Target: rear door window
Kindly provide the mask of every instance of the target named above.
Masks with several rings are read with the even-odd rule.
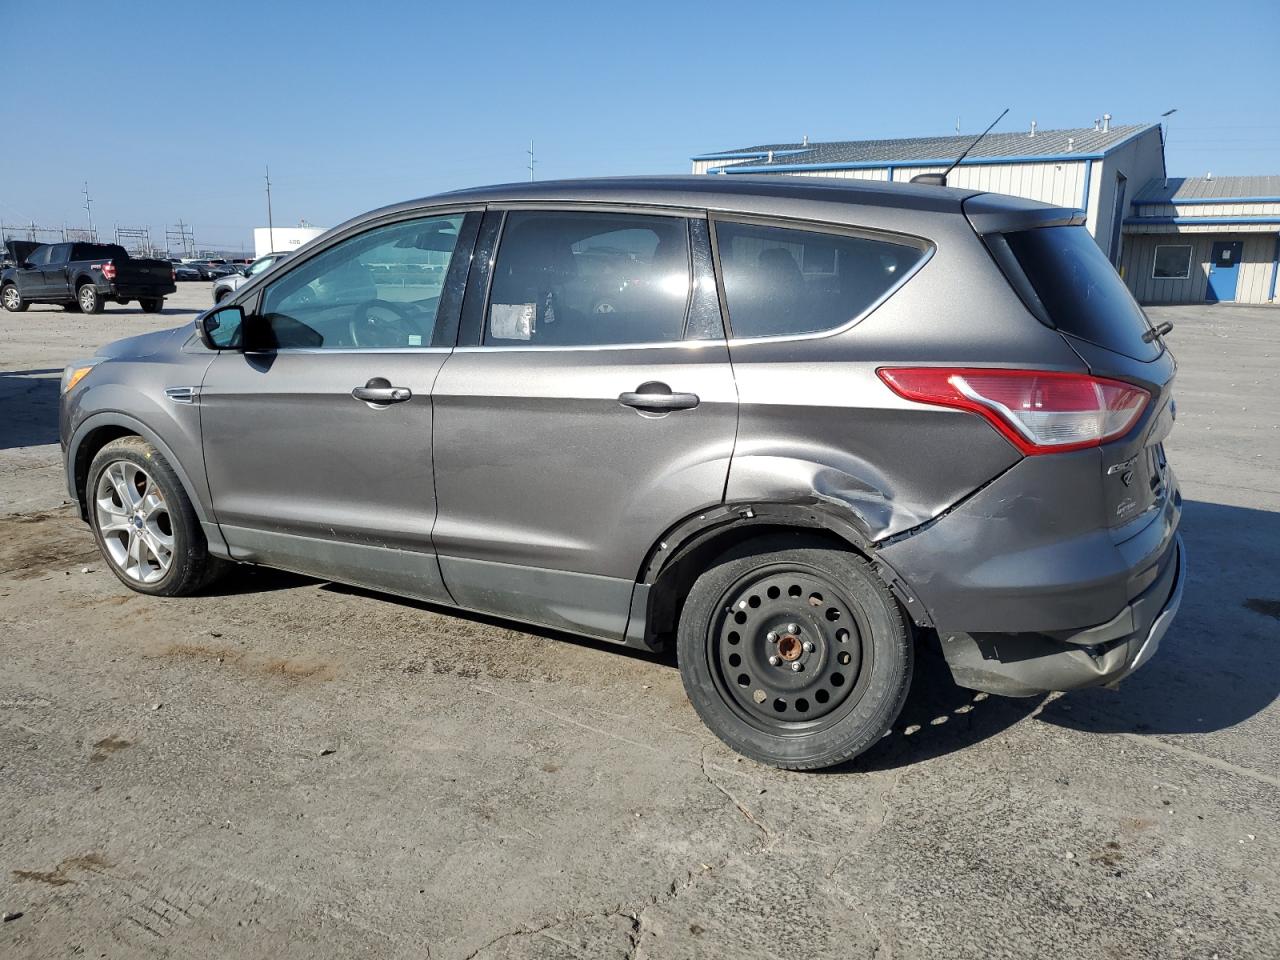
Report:
[[[886,240],[719,220],[715,225],[718,254],[733,338],[788,336],[834,330],[860,317],[898,285],[926,255],[925,248]]]
[[[1143,342],[1143,335],[1151,329],[1145,315],[1112,265],[1084,226],[1057,226],[1007,233],[1005,238],[1053,323],[1062,332],[1138,360],[1149,361],[1159,357],[1163,348],[1158,340]]]
[[[684,338],[690,288],[689,227],[684,218],[625,214],[541,211],[508,213],[497,254],[483,339],[485,345],[524,346],[601,346],[676,342]]]

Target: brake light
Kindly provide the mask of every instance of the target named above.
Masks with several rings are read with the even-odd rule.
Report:
[[[1147,391],[1128,383],[1073,373],[979,368],[882,368],[876,373],[897,395],[923,403],[968,411],[983,417],[1026,456],[1095,447],[1127,433],[1140,417],[1151,397]]]
[[[109,261],[102,264],[101,269],[104,278],[108,280],[114,280],[116,276],[116,268],[113,262]]]
[[[176,282],[176,268],[171,268],[171,281]]]

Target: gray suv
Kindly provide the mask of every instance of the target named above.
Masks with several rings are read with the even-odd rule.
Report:
[[[686,691],[701,717],[730,747],[763,762],[797,770],[833,765],[863,752],[893,725],[908,690],[918,644],[938,644],[960,686],[1013,696],[1117,682],[1150,658],[1178,608],[1186,573],[1177,529],[1182,502],[1161,445],[1172,425],[1175,360],[1082,225],[1080,212],[960,189],[817,179],[680,177],[523,184],[463,191],[380,209],[336,228],[183,328],[121,340],[66,371],[60,415],[68,487],[116,576],[139,592],[172,597],[201,589],[231,562],[267,565],[651,650],[674,644]]]

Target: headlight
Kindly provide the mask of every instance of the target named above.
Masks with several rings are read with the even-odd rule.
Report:
[[[98,364],[102,362],[107,358],[94,358],[89,360],[76,362],[66,367],[62,373],[60,393],[65,394],[75,386]]]

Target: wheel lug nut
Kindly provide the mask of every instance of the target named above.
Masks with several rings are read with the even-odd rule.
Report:
[[[777,643],[778,639],[777,633],[772,631],[767,634],[766,638],[768,642],[772,644]]]
[[[803,664],[797,661],[791,664],[791,670],[794,672],[799,672],[803,670]]]
[[[798,634],[800,631],[800,626],[795,623],[789,623],[787,626],[787,632],[793,634]]]
[[[776,655],[771,655],[769,658],[769,663],[774,666],[778,666],[781,662],[781,658]]]
[[[803,648],[805,652],[813,652],[815,648],[813,642],[807,640],[803,642]]]

